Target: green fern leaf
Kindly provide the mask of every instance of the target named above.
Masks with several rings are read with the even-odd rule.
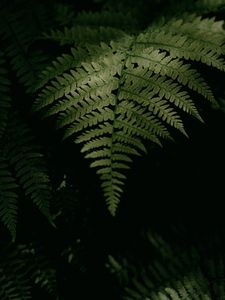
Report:
[[[161,139],[171,139],[170,128],[174,128],[187,136],[180,114],[180,110],[193,116],[202,121],[189,90],[198,93],[207,100],[215,102],[212,91],[199,72],[186,61],[197,61],[224,70],[224,62],[221,58],[223,43],[221,23],[210,19],[204,20],[191,16],[186,20],[173,20],[163,24],[160,33],[155,23],[144,32],[136,36],[126,35],[119,40],[110,42],[109,44],[89,45],[73,48],[70,55],[66,54],[60,57],[40,75],[40,80],[38,84],[39,94],[33,106],[35,110],[43,110],[43,117],[56,116],[58,129],[64,128],[64,138],[70,137],[74,138],[75,143],[83,143],[82,152],[85,152],[85,157],[94,160],[90,167],[96,167],[102,183],[102,188],[110,212],[114,215],[122,193],[121,185],[125,178],[123,170],[128,169],[132,160],[130,155],[140,155],[140,151],[147,152],[143,144],[145,140],[161,145]],[[213,38],[209,44],[210,36],[214,33],[221,37],[217,43]],[[198,41],[206,26],[209,32]],[[179,23],[182,31],[176,32]],[[191,21],[196,25],[195,30]]]
[[[6,133],[6,136],[3,141],[4,145],[3,149],[5,156],[10,168],[15,172],[15,177],[27,197],[30,197],[40,210],[46,217],[50,219],[49,204],[51,196],[51,187],[49,178],[47,174],[47,170],[43,156],[40,152],[40,148],[35,145],[34,140],[29,128],[26,125],[18,116],[18,114],[12,114]]]
[[[36,245],[31,243],[31,244],[22,246],[21,244],[20,249],[21,255],[26,262],[29,266],[28,268],[27,266],[27,278],[28,276],[32,282],[42,290],[45,290],[49,296],[50,295],[56,297],[57,288],[56,287],[56,271],[51,265],[47,258],[43,255],[43,250],[41,246],[40,245]]]
[[[44,294],[48,297],[51,296],[56,300],[56,276],[55,272],[47,258],[43,255],[43,251],[39,246],[31,244],[8,244],[1,250],[0,269],[0,296],[2,300],[26,300],[33,299],[33,288],[36,287],[36,291],[40,290],[48,293]]]

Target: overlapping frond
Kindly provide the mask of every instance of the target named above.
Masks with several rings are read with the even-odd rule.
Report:
[[[101,42],[109,43],[112,39],[113,40],[119,39],[125,35],[123,31],[121,29],[110,27],[103,26],[97,27],[87,26],[76,25],[78,26],[69,27],[71,28],[66,27],[62,30],[54,29],[56,30],[51,30],[51,32],[44,35],[48,40],[51,40],[56,41],[60,43],[60,45],[64,45],[68,44],[71,45],[75,44],[76,46],[82,44],[84,45],[88,43],[98,44]]]
[[[57,127],[65,129],[65,138],[73,136],[76,143],[84,143],[81,151],[85,153],[85,157],[93,160],[90,167],[98,167],[97,172],[100,176],[103,190],[110,212],[114,215],[123,189],[121,187],[126,177],[122,170],[128,169],[132,160],[130,155],[140,155],[144,148],[143,141],[148,140],[161,146],[161,139],[171,139],[170,132],[171,126],[187,136],[181,117],[180,110],[202,120],[193,101],[193,95],[190,90],[210,101],[215,102],[213,93],[200,72],[192,66],[191,61],[198,61],[209,66],[213,66],[221,70],[225,70],[224,62],[221,56],[223,52],[223,34],[222,23],[209,19],[204,20],[192,16],[186,20],[173,20],[163,24],[159,29],[155,24],[142,33],[136,36],[125,35],[120,40],[112,41],[108,44],[88,45],[72,48],[71,54],[65,54],[54,61],[52,65],[42,72],[38,86],[40,90],[39,95],[33,106],[35,110],[43,109],[43,116],[47,117],[53,115],[57,115]],[[211,38],[212,35],[219,35],[218,39]],[[203,34],[206,30],[208,34]]]
[[[61,45],[76,45],[74,46],[89,44],[98,44],[101,42],[109,43],[111,41],[120,39],[124,36],[126,31],[132,32],[137,27],[136,20],[129,11],[126,13],[118,11],[106,10],[98,12],[88,12],[84,11],[80,13],[74,18],[73,23],[71,19],[72,27],[65,27],[62,29],[53,29],[49,31],[51,32],[44,33],[44,37],[48,40],[58,41]],[[68,14],[71,13],[66,5],[59,14],[63,16],[62,11]],[[65,21],[72,18],[68,17]]]

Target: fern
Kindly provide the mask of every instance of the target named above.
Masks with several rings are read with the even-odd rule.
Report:
[[[49,202],[51,198],[51,184],[48,175],[48,173],[43,156],[40,152],[40,147],[36,146],[30,130],[25,123],[21,120],[17,113],[11,115],[11,117],[4,136],[2,140],[2,146],[0,152],[2,157],[0,166],[1,170],[0,179],[0,188],[1,192],[0,196],[0,206],[1,218],[3,222],[9,229],[12,235],[15,240],[17,208],[17,200],[19,193],[17,191],[17,187],[22,189],[26,197],[31,198],[34,203],[45,216],[50,220]]]
[[[89,202],[81,201],[79,191],[72,185],[72,167],[59,164],[58,158],[70,151],[69,147],[58,153],[58,144],[48,140],[44,142],[49,164],[46,163],[42,148],[33,135],[33,125],[40,134],[40,139],[48,137],[46,133],[42,133],[39,125],[51,127],[53,120],[65,139],[70,138],[90,162],[90,166],[97,169],[104,197],[110,213],[114,216],[123,192],[127,174],[134,157],[146,154],[152,143],[162,147],[165,140],[173,141],[176,130],[187,137],[185,120],[191,116],[203,122],[199,109],[202,100],[214,107],[218,104],[208,80],[214,70],[222,82],[221,72],[225,71],[224,54],[224,23],[211,15],[215,13],[221,17],[224,11],[224,0],[177,1],[173,6],[172,1],[154,0],[150,2],[129,0],[123,2],[107,0],[102,11],[76,11],[72,5],[47,3],[37,1],[17,0],[9,1],[3,0],[0,5],[0,220],[10,233],[14,243],[0,250],[0,300],[33,299],[39,291],[48,298],[57,299],[56,274],[62,287],[60,298],[69,293],[67,288],[72,274],[78,284],[89,279],[94,288],[92,273],[97,263],[90,258],[99,248],[91,248],[90,244],[101,239],[103,235],[92,235],[97,228],[93,221],[91,197],[87,197]],[[118,274],[120,283],[124,286],[123,293],[124,299],[166,300],[223,299],[225,294],[224,275],[224,254],[214,255],[215,250],[206,258],[204,247],[200,249],[197,245],[183,248],[167,242],[160,236],[151,232],[148,236],[152,258],[147,264],[143,257],[138,258],[138,263],[124,259],[120,262],[110,255],[110,261],[114,274]],[[56,221],[60,230],[52,232],[51,249],[45,249],[50,257],[46,257],[43,248],[23,240],[30,239],[30,232],[17,231],[18,216],[22,215],[22,209],[30,200],[50,222]],[[64,173],[69,176],[58,186],[57,181]],[[49,165],[56,165],[53,176],[49,177]],[[29,119],[35,111],[39,112],[34,120]],[[50,255],[58,265],[52,267]],[[222,90],[220,82],[215,84]],[[21,239],[24,244],[16,244]],[[46,123],[40,124],[45,117]],[[57,139],[53,132],[53,140]],[[69,164],[72,158],[68,156]]]
[[[47,171],[46,167],[44,163],[43,156],[39,151],[39,146],[35,150],[35,145],[32,143],[33,139],[28,127],[16,117],[12,120],[8,130],[8,134],[14,139],[8,142],[7,146],[7,150],[6,154],[10,164],[14,169],[17,177],[20,183],[23,188],[26,195],[30,196],[41,211],[44,215],[49,216],[49,200],[51,196],[50,189],[50,184],[49,179],[47,175]]]
[[[207,247],[199,242],[193,246],[188,245],[185,249],[173,243],[169,244],[159,235],[151,231],[147,233],[149,245],[148,253],[156,253],[148,263],[137,265],[136,261],[131,263],[124,258],[121,264],[114,258],[110,256],[108,266],[118,278],[122,286],[125,286],[123,299],[130,300],[136,299],[165,300],[186,300],[201,299],[208,300],[224,298],[224,275],[224,257],[217,248],[218,253],[208,257],[206,253],[209,251]]]
[[[26,3],[20,8],[21,3],[17,3],[13,6],[3,7],[0,14],[0,37],[1,43],[4,47],[4,52],[8,59],[20,83],[22,83],[26,88],[29,93],[36,80],[38,72],[46,65],[46,58],[40,50],[31,48],[34,42],[41,34],[41,30],[47,26],[46,17],[46,12],[41,5],[34,3],[31,6]],[[35,11],[35,7],[39,14],[37,15]]]
[[[56,271],[47,259],[43,253],[43,250],[41,246],[37,244],[32,243],[28,245],[21,245],[19,246],[21,253],[24,257],[24,258],[29,265],[27,269],[27,275],[30,277],[31,281],[41,289],[45,291],[49,295],[55,297],[57,289],[56,284]]]
[[[103,192],[110,212],[114,215],[123,190],[122,186],[126,177],[122,171],[128,168],[131,161],[131,155],[139,155],[146,150],[142,140],[147,140],[161,145],[161,139],[171,139],[170,128],[175,128],[187,136],[180,114],[180,109],[202,121],[193,100],[192,90],[211,102],[215,102],[213,93],[201,74],[190,64],[185,61],[197,61],[224,71],[224,62],[222,58],[224,33],[221,22],[217,22],[213,19],[202,19],[194,16],[190,16],[183,20],[177,19],[170,20],[159,27],[156,23],[149,27],[146,31],[135,36],[126,35],[119,40],[107,44],[80,46],[71,50],[71,54],[65,54],[59,58],[41,74],[37,87],[40,88],[39,95],[33,106],[34,110],[43,110],[43,117],[57,114],[57,128],[65,128],[64,138],[73,136],[76,143],[84,143],[81,152],[85,153],[85,157],[94,159],[90,167],[97,167],[102,183]],[[66,31],[65,35],[68,39],[70,35]],[[64,39],[61,34],[63,44]]]
[[[0,270],[0,295],[2,300],[14,300],[18,299],[23,300],[33,299],[32,290],[33,286],[39,286],[41,289],[47,291],[46,296],[51,296],[51,295],[55,297],[56,293],[56,284],[55,271],[47,260],[43,255],[39,247],[33,245],[25,244],[20,244],[16,246],[8,245],[1,251]]]
[[[53,29],[48,33],[44,33],[44,37],[48,40],[58,41],[61,45],[71,44],[80,45],[84,45],[88,43],[99,44],[100,42],[104,42],[108,43],[112,40],[117,40],[124,36],[127,29],[130,33],[132,28],[137,27],[135,23],[135,19],[128,13],[107,11],[108,10],[99,12],[82,12],[75,16],[73,21],[72,27],[66,27],[62,30],[57,29]],[[66,20],[65,21],[72,18],[68,17],[69,18],[62,18]],[[63,17],[62,12],[60,12],[61,17]]]

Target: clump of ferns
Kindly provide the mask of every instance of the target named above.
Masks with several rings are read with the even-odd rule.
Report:
[[[0,54],[0,71],[2,79],[0,86],[2,93],[0,131],[1,137],[6,128],[9,110],[16,100],[9,92],[12,85],[9,74],[12,70],[23,87],[28,99],[35,99],[31,109],[32,113],[39,111],[41,117],[56,120],[56,127],[60,129],[65,138],[71,138],[80,148],[85,157],[92,161],[90,166],[97,169],[104,197],[110,213],[114,216],[123,192],[127,174],[134,157],[146,154],[150,144],[162,145],[164,140],[173,140],[173,133],[175,129],[187,137],[184,125],[184,113],[203,122],[198,110],[200,101],[204,99],[212,103],[217,103],[210,85],[210,78],[204,75],[205,66],[212,75],[214,69],[224,71],[224,36],[223,22],[210,18],[203,18],[193,14],[182,14],[174,18],[169,14],[151,21],[151,25],[144,30],[130,33],[131,18],[122,15],[110,10],[97,13],[82,13],[75,16],[72,26],[57,30],[55,26],[58,21],[60,29],[67,15],[73,20],[73,15],[67,8],[59,17],[59,9],[55,8],[55,17],[47,19],[48,15],[42,5],[35,4],[38,10],[30,15],[27,7],[17,12],[18,3],[13,10],[7,10],[8,18],[2,12],[0,36],[4,48]],[[44,35],[45,40],[72,47],[69,53],[65,53],[50,62],[48,51],[39,50],[35,42],[42,37],[42,28],[53,28]],[[14,214],[11,231],[15,236],[15,198],[10,200],[14,206],[10,213]],[[7,204],[3,203],[1,209],[6,217]],[[16,187],[11,175],[7,173],[11,181],[13,192]],[[30,18],[34,14],[40,21],[32,23]],[[11,221],[6,220],[2,221],[8,226]],[[0,183],[0,187],[4,190],[4,184]],[[9,162],[7,156],[4,164]],[[36,47],[37,51],[29,50]],[[31,22],[33,26],[26,26]],[[57,49],[61,51],[60,45]],[[3,172],[3,177],[7,174]]]

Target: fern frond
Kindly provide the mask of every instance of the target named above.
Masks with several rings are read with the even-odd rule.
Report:
[[[0,272],[0,296],[2,300],[15,300],[20,299],[27,300],[32,299],[31,294],[31,285],[27,276],[26,271],[24,267],[24,263],[18,256],[18,249],[5,249],[5,252],[1,249]]]
[[[13,278],[9,278],[11,277],[5,275],[7,271],[13,273],[11,274],[17,273],[15,274],[20,274],[20,269],[17,265],[17,267],[13,266],[15,267],[10,269],[12,270],[6,270],[2,268],[0,268],[0,287],[1,285],[0,292],[0,296],[2,300],[16,300],[20,299],[27,300],[32,299],[31,296],[30,289],[31,291],[31,286],[27,284],[27,279],[22,275],[17,275],[19,276],[15,279],[17,280],[12,281]]]
[[[15,176],[24,192],[27,197],[30,197],[35,204],[46,217],[50,218],[49,207],[49,203],[51,196],[51,187],[45,162],[38,146],[35,146],[34,139],[29,129],[23,121],[19,118],[17,114],[13,114],[9,123],[7,130],[7,134],[10,138],[10,140],[6,140],[4,147],[5,157],[10,167],[15,172]]]
[[[34,6],[22,7],[11,9],[10,6],[1,10],[0,17],[0,38],[4,48],[4,52],[8,59],[19,81],[26,87],[28,92],[30,93],[37,78],[38,73],[46,64],[46,60],[47,56],[43,55],[42,51],[36,49],[32,49],[32,45],[37,38],[41,35],[42,26],[41,21],[44,23],[45,15],[43,19],[40,17],[43,12],[43,7],[36,4]],[[37,25],[34,21],[35,19],[38,24]]]
[[[176,242],[168,243],[159,235],[149,230],[147,234],[150,245],[149,244],[148,253],[152,253],[153,257],[143,264],[137,265],[137,259],[129,263],[125,258],[121,263],[111,258],[109,262],[111,267],[114,271],[115,275],[122,279],[121,284],[125,286],[123,299],[129,300],[138,299],[188,300],[199,299],[210,300],[215,299],[224,299],[224,290],[225,286],[224,281],[225,272],[224,263],[224,256],[220,249],[215,248],[219,245],[213,243],[214,251],[212,257],[208,257],[208,247],[198,239],[198,244],[195,243],[193,246],[185,244],[185,248],[179,246]],[[215,249],[218,249],[218,254],[215,254]]]
[[[43,109],[43,117],[56,116],[58,128],[64,128],[64,139],[72,135],[76,143],[83,143],[82,152],[86,152],[84,157],[94,159],[90,166],[98,168],[98,173],[102,182],[102,187],[110,212],[114,215],[122,190],[121,186],[125,178],[122,170],[130,168],[131,155],[140,155],[140,150],[146,152],[142,140],[148,140],[161,146],[161,139],[171,139],[170,132],[171,127],[179,130],[182,134],[187,135],[180,114],[180,109],[202,121],[191,95],[190,90],[198,93],[210,102],[215,102],[213,93],[201,74],[186,61],[196,60],[211,66],[224,70],[224,63],[221,59],[222,38],[218,45],[212,38],[212,43],[208,46],[209,35],[203,36],[198,43],[198,38],[205,28],[222,35],[221,23],[209,20],[194,19],[196,34],[189,19],[184,21],[175,20],[164,24],[165,30],[161,32],[153,25],[147,31],[136,36],[125,36],[119,40],[97,45],[89,45],[73,48],[70,55],[66,54],[59,58],[41,74],[39,85],[40,91],[33,107],[36,111]],[[180,22],[183,33],[175,33],[177,27]],[[199,48],[194,52],[191,47],[196,48],[197,43]],[[164,47],[161,42],[172,46]]]
[[[15,179],[9,170],[9,165],[8,167],[7,162],[2,156],[0,159],[0,216],[1,220],[3,223],[8,229],[11,235],[13,240],[15,240],[16,234],[17,212],[17,203],[18,197],[16,189],[18,188],[18,186]],[[2,152],[1,155],[3,155]]]
[[[26,300],[33,299],[32,291],[34,286],[43,292],[45,291],[47,297],[51,296],[56,297],[56,280],[55,271],[52,267],[51,264],[43,254],[41,249],[37,245],[29,244],[21,244],[17,245],[13,244],[8,244],[5,248],[1,249],[0,270],[0,296],[2,300]]]
[[[1,138],[5,130],[7,123],[8,117],[8,113],[11,106],[11,98],[9,94],[10,84],[10,82],[8,78],[7,79],[8,72],[6,68],[6,65],[3,53],[0,50],[0,100],[0,138]]]
[[[22,256],[26,261],[28,265],[27,270],[27,274],[32,282],[36,285],[42,290],[46,291],[48,295],[54,296],[55,298],[57,289],[56,286],[56,271],[51,265],[47,258],[43,255],[43,250],[41,246],[36,244],[37,245],[30,243],[32,244],[26,245],[21,245],[20,247],[20,251]]]

